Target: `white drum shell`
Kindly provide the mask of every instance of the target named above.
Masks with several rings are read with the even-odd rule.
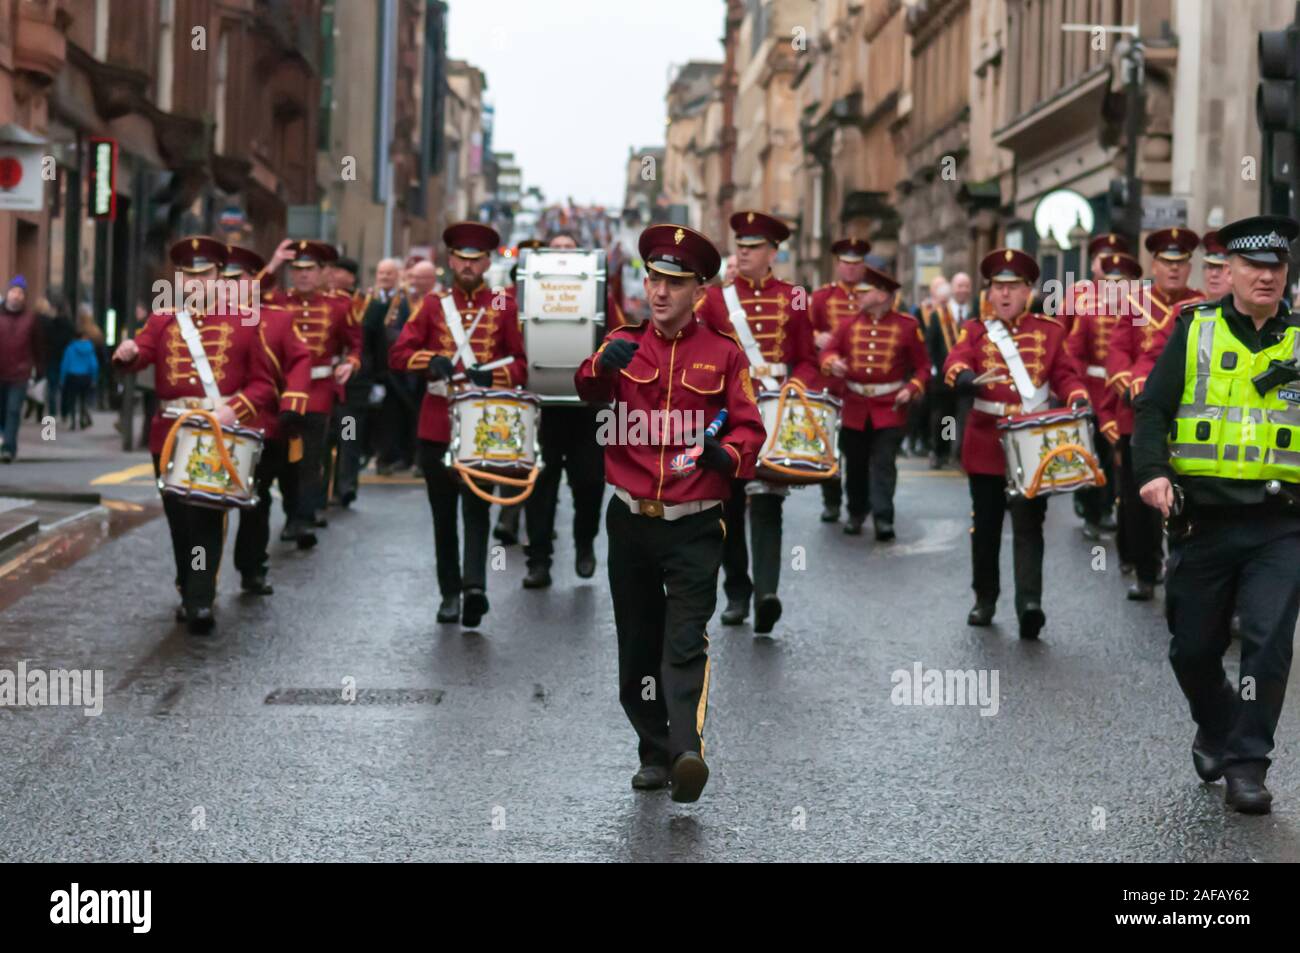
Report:
[[[249,509],[256,507],[257,501],[253,475],[263,449],[263,436],[261,431],[240,427],[222,427],[222,436],[243,488],[236,488],[226,472],[216,464],[214,437],[210,426],[202,419],[188,418],[179,426],[167,470],[158,477],[158,486],[162,494],[180,499],[189,504],[220,509],[238,508]]]
[[[1043,456],[1055,446],[1072,443],[1081,446],[1092,461],[1096,460],[1093,426],[1090,416],[1060,412],[1053,421],[1027,426],[1002,428],[1000,437],[1007,464],[1007,494],[1011,497],[1025,496]],[[1087,487],[1097,486],[1098,482],[1091,466],[1076,454],[1058,456],[1049,463],[1035,496],[1068,493]]]
[[[538,455],[537,445],[539,405],[538,396],[526,391],[471,388],[457,393],[451,402],[452,440],[448,450],[449,460],[467,467],[504,475],[525,476],[535,468]]]
[[[757,459],[756,478],[771,483],[796,484],[816,483],[829,478],[835,470],[838,456],[837,449],[841,403],[836,397],[824,392],[806,393],[807,408],[794,391],[788,391],[781,421],[777,417],[780,400],[779,391],[764,390],[759,393],[757,403],[768,435]],[[809,409],[816,418],[827,438],[824,443],[808,416]],[[774,469],[773,462],[786,470]]]
[[[582,363],[599,345],[605,324],[606,289],[605,252],[599,250],[525,249],[519,268],[519,314],[528,366],[528,386],[546,404],[579,403],[573,376]]]

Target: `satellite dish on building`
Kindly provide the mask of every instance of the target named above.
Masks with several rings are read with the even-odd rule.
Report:
[[[1070,232],[1079,226],[1088,234],[1092,233],[1095,223],[1095,217],[1089,201],[1078,192],[1068,189],[1059,189],[1044,195],[1035,208],[1033,219],[1036,232],[1041,240],[1046,240],[1050,235],[1058,247],[1065,249],[1073,247]]]

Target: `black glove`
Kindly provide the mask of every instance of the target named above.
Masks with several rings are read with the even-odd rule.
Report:
[[[280,433],[287,437],[301,436],[305,428],[305,415],[294,411],[287,410],[280,413],[278,420],[278,428]]]
[[[428,367],[429,379],[436,380],[450,379],[453,371],[453,364],[451,360],[445,356],[441,355],[437,355],[430,360]]]
[[[706,436],[703,441],[703,449],[697,463],[698,466],[728,474],[734,471],[736,464],[735,458],[725,450],[719,440],[713,436]]]
[[[976,376],[974,371],[968,369],[960,372],[954,380],[954,391],[959,394],[967,394],[974,393],[977,389],[973,382]]]
[[[599,372],[603,374],[613,373],[628,366],[639,346],[637,343],[623,339],[614,339],[605,346],[597,361]]]
[[[490,370],[483,370],[476,365],[467,370],[466,374],[468,378],[475,386],[486,387],[491,385],[493,380],[493,372]]]
[[[1070,406],[1072,410],[1086,410],[1091,411],[1090,401],[1085,397],[1077,397],[1071,402]]]

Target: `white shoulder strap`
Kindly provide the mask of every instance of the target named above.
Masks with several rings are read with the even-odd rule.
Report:
[[[454,300],[454,295],[451,291],[440,297],[444,316],[456,348],[456,352],[453,364],[458,359],[466,369],[475,363],[475,357],[463,324],[463,320]]]
[[[1010,372],[1013,381],[1022,399],[1023,412],[1030,413],[1035,412],[1047,403],[1048,389],[1046,385],[1035,388],[1012,336],[1000,320],[986,319],[984,323],[989,338],[998,348]]]
[[[221,405],[222,399],[202,343],[202,339],[187,310],[182,309],[176,312],[176,320],[179,328],[203,387],[205,395],[215,408]]]
[[[763,367],[766,363],[760,348],[747,322],[747,318],[734,284],[723,285],[722,292],[729,314],[729,318],[736,332],[737,337],[752,367]],[[775,389],[776,383],[774,378],[764,377],[760,380],[765,389]]]

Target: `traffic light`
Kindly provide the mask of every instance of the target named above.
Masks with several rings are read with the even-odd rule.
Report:
[[[1257,121],[1262,132],[1265,157],[1262,179],[1261,210],[1268,214],[1295,215],[1295,201],[1300,189],[1300,179],[1297,175],[1298,141],[1300,134],[1300,3],[1298,3],[1295,23],[1285,29],[1260,32],[1258,36],[1258,55],[1260,78],[1256,95]]]

